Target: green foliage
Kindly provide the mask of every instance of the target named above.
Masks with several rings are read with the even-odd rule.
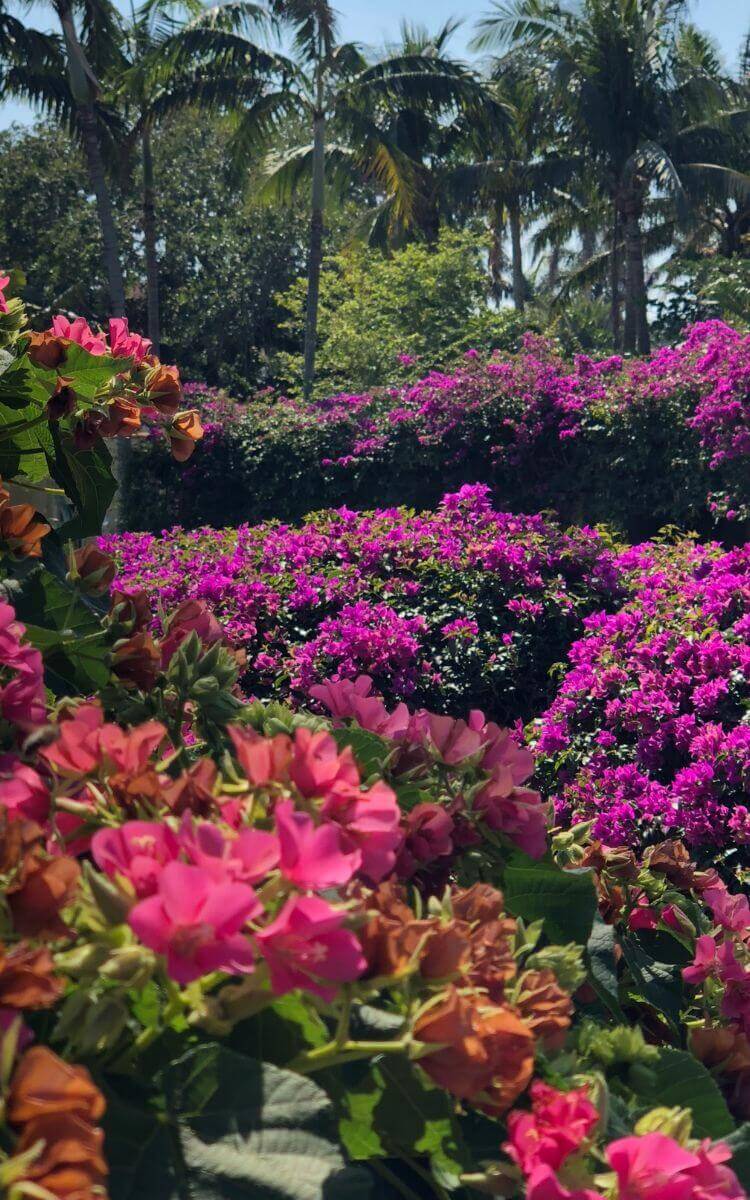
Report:
[[[316,393],[323,396],[337,392],[357,392],[421,375],[427,368],[447,364],[462,350],[472,347],[488,350],[513,346],[522,329],[515,311],[490,307],[489,281],[483,261],[486,253],[485,239],[469,232],[444,231],[434,247],[416,242],[388,255],[356,244],[326,262],[321,281]],[[301,337],[306,303],[306,282],[300,278],[279,301],[292,314],[285,324],[296,341]],[[278,362],[279,375],[292,391],[299,388],[301,359],[293,356]],[[413,365],[399,363],[399,354],[416,360]]]
[[[592,873],[588,870],[563,872],[551,861],[536,862],[518,853],[511,859],[504,871],[503,886],[508,909],[513,915],[523,918],[526,922],[543,921],[545,931],[552,941],[564,943],[573,941],[585,946],[590,937],[597,903]]]
[[[207,1200],[237,1200],[248,1194],[263,1200],[317,1200],[324,1194],[334,1200],[365,1200],[370,1191],[369,1175],[347,1166],[333,1138],[335,1127],[331,1102],[318,1085],[297,1075],[237,1054],[215,1043],[194,1049],[163,1071],[158,1107],[151,1113],[109,1095],[105,1127],[106,1147],[112,1173],[111,1200],[177,1200],[186,1194],[199,1195]]]

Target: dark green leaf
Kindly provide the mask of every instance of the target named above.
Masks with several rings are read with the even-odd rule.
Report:
[[[615,932],[613,927],[605,923],[597,912],[593,927],[587,946],[587,956],[590,980],[602,1004],[619,1020],[624,1019],[619,1000],[617,969],[614,953],[615,943]]]
[[[116,483],[112,471],[112,461],[110,453],[102,439],[98,439],[91,450],[82,452],[75,448],[72,435],[53,426],[54,453],[49,456],[49,472],[64,490],[76,509],[76,516],[59,531],[62,538],[81,539],[99,534],[116,490]]]
[[[631,933],[622,939],[622,947],[626,963],[631,973],[635,985],[645,1001],[666,1018],[675,1029],[679,1024],[683,995],[681,968],[675,964],[663,963],[653,958],[646,950],[637,934]]]
[[[553,862],[545,860],[539,862],[517,853],[506,868],[504,875],[504,890],[508,912],[529,922],[543,919],[545,935],[553,942],[576,942],[585,946],[590,938],[597,905],[592,872],[588,870],[563,871]]]
[[[640,1087],[638,1093],[646,1102],[655,1106],[688,1108],[692,1111],[695,1137],[717,1139],[731,1133],[734,1128],[734,1123],[717,1084],[707,1069],[689,1052],[664,1047],[660,1052],[658,1060],[649,1064],[649,1070],[643,1075],[653,1077],[653,1084]]]

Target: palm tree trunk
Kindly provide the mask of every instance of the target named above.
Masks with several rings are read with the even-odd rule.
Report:
[[[316,96],[313,126],[312,194],[308,268],[308,280],[304,356],[303,392],[306,400],[311,400],[315,376],[315,361],[317,342],[318,310],[322,261],[325,193],[325,149],[326,121],[324,103],[324,70],[321,51],[316,69]]]
[[[501,200],[495,200],[492,204],[490,210],[490,244],[488,262],[492,298],[499,302],[502,298],[505,290],[504,271],[505,264],[504,239],[504,209]]]
[[[546,284],[549,290],[554,291],[559,283],[561,248],[557,243],[552,246],[549,259]]]
[[[70,6],[67,0],[58,0],[56,7],[66,45],[68,74],[84,146],[90,185],[95,197],[102,238],[102,254],[108,282],[110,305],[110,315],[120,317],[125,316],[125,296],[118,241],[109,190],[105,174],[98,133],[94,106],[96,81],[79,41]]]
[[[512,293],[514,305],[517,311],[524,312],[527,291],[525,278],[523,272],[520,211],[518,202],[514,201],[508,207],[508,212],[511,241],[512,271]]]
[[[610,320],[612,336],[613,348],[618,351],[621,346],[621,319],[620,286],[621,269],[620,254],[620,214],[618,201],[616,197],[614,201],[612,226],[610,260]]]
[[[640,221],[642,206],[640,195],[635,190],[627,195],[624,211],[624,232],[626,263],[626,307],[624,340],[623,344],[626,352],[646,354],[650,352],[650,339],[647,317],[647,303],[643,251],[643,242]]]
[[[153,353],[158,356],[160,352],[159,268],[157,251],[154,172],[149,130],[145,129],[142,135],[143,203],[143,226],[145,251],[147,286],[147,333],[152,342]]]

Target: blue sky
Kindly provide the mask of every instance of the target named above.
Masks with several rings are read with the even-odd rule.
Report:
[[[410,20],[423,23],[433,29],[449,17],[463,16],[465,24],[456,41],[456,49],[463,48],[470,35],[473,24],[490,6],[489,0],[473,0],[470,7],[458,0],[410,0],[407,6],[400,0],[339,0],[337,7],[340,14],[342,35],[349,40],[356,40],[369,45],[378,45],[395,35],[407,8]],[[692,0],[692,16],[697,24],[711,33],[717,42],[728,66],[734,69],[737,65],[740,45],[750,26],[750,11],[745,0]],[[33,115],[27,107],[10,102],[0,106],[0,129],[15,121],[30,121]],[[43,20],[43,7],[38,5],[39,19]]]

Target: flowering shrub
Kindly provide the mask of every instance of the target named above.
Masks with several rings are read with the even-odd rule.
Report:
[[[187,600],[205,600],[233,641],[246,652],[243,683],[250,694],[307,694],[314,683],[331,676],[352,679],[368,673],[383,693],[461,714],[467,696],[505,722],[537,713],[550,695],[549,668],[558,661],[581,626],[581,616],[618,595],[618,574],[606,540],[590,528],[565,533],[543,517],[518,517],[493,511],[486,486],[466,486],[457,493],[445,496],[436,512],[416,515],[400,509],[358,514],[345,509],[316,515],[298,528],[274,524],[230,530],[173,531],[163,536],[129,534],[102,539],[100,546],[117,557],[120,588],[142,587],[166,609]]]
[[[576,358],[572,365],[562,360],[543,339],[527,334],[521,354],[485,357],[470,351],[452,372],[430,372],[415,384],[363,394],[341,394],[310,404],[265,393],[246,405],[208,396],[203,410],[212,428],[209,446],[182,481],[175,479],[167,460],[142,441],[129,484],[131,526],[161,530],[167,523],[225,525],[274,517],[294,521],[312,510],[345,504],[360,508],[394,504],[433,506],[444,491],[478,478],[492,484],[496,505],[519,513],[554,508],[565,521],[611,523],[637,540],[668,524],[708,530],[719,517],[745,515],[750,339],[716,320],[692,326],[681,345],[661,348],[646,360]],[[144,471],[152,501],[144,499]]]
[[[750,626],[750,546],[722,554],[718,546],[684,542],[674,547],[647,545],[625,552],[617,565],[626,572],[633,596],[617,613],[598,613],[585,620],[586,633],[569,651],[570,668],[541,724],[538,747],[548,758],[542,778],[558,791],[555,798],[559,820],[594,819],[594,834],[609,844],[644,844],[669,834],[683,836],[691,847],[713,857],[719,850],[744,859],[750,828],[748,707],[750,672],[748,633]]]
[[[5,904],[0,970],[4,1155],[0,1172],[12,1195],[59,1197],[180,1197],[186,1187],[292,1197],[370,1195],[383,1170],[396,1195],[420,1180],[458,1197],[481,1193],[587,1200],[616,1195],[742,1199],[745,1107],[746,899],[694,865],[681,843],[664,843],[643,857],[588,842],[582,829],[547,840],[545,805],[524,785],[534,762],[515,736],[473,711],[466,721],[385,705],[368,680],[327,682],[315,690],[332,721],[261,703],[241,705],[232,691],[237,662],[203,612],[176,613],[162,639],[136,643],[142,658],[154,659],[147,679],[116,675],[123,640],[133,646],[142,600],[115,593],[104,627],[115,672],[99,701],[69,701],[38,715],[35,735],[5,716],[2,747],[18,761],[0,825]],[[690,1050],[674,1045],[683,1021],[692,1028]],[[17,648],[25,646],[24,629],[10,619]],[[488,869],[503,891],[481,880]]]

